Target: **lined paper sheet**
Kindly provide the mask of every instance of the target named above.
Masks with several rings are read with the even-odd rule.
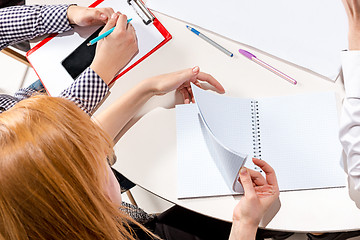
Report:
[[[334,81],[339,73],[341,67],[340,52],[347,48],[347,18],[341,1],[337,0],[256,0],[228,0],[224,1],[206,0],[193,1],[189,0],[174,1],[162,0],[147,0],[147,6],[157,11],[201,27],[244,44],[248,45],[295,64],[311,70]],[[228,49],[235,53],[238,49]]]

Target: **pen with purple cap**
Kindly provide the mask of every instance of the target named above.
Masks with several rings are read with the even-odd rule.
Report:
[[[266,63],[259,59],[254,55],[251,53],[245,50],[241,49],[239,49],[239,52],[246,57],[251,60],[262,66],[270,71],[286,80],[292,84],[295,85],[297,84],[297,81],[294,79],[283,73]]]

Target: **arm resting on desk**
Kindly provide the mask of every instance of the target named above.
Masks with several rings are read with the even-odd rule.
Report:
[[[34,6],[16,6],[0,9],[0,50],[11,44],[22,41],[31,39],[44,34],[63,32],[72,29],[67,18],[67,11],[68,5],[64,5],[44,6],[36,5]]]
[[[33,39],[34,38],[45,34],[60,33],[70,30],[72,28],[70,24],[75,24],[81,26],[101,25],[106,23],[114,11],[110,8],[102,8],[98,9],[81,7],[73,5],[41,5],[19,6],[14,6],[0,9],[0,50],[7,46],[21,41]]]

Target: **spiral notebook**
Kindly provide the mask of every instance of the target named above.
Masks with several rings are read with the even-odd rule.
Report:
[[[178,198],[187,198],[239,194],[242,190],[236,191],[226,178],[227,173],[218,167],[221,162],[229,163],[225,157],[214,159],[214,147],[208,144],[208,136],[204,135],[204,125],[225,149],[248,157],[245,166],[260,171],[252,163],[251,158],[256,157],[267,161],[274,169],[277,175],[280,191],[298,190],[322,188],[341,187],[346,186],[346,176],[340,164],[341,154],[341,148],[338,138],[338,121],[335,93],[317,93],[256,99],[233,98],[202,90],[193,85],[196,104],[180,105],[176,106],[176,115],[178,162]],[[234,163],[233,168],[237,170],[243,164],[239,161]]]

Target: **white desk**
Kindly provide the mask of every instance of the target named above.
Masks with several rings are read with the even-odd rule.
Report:
[[[228,96],[253,97],[288,95],[306,92],[321,91],[333,91],[337,93],[339,110],[341,101],[344,95],[342,82],[338,80],[336,84],[294,66],[269,57],[263,54],[253,51],[258,57],[298,80],[299,84],[294,86],[265,69],[250,61],[237,53],[237,49],[247,47],[238,43],[204,31],[208,36],[212,38],[235,54],[233,58],[227,56],[186,29],[185,23],[160,14],[155,14],[173,36],[172,40],[118,80],[111,90],[112,93],[96,113],[98,113],[108,106],[129,89],[145,78],[156,75],[198,65],[202,71],[210,73],[222,83]],[[233,209],[240,197],[236,196],[205,198],[182,200],[176,199],[177,175],[175,112],[174,105],[181,102],[181,96],[173,92],[150,100],[120,134],[121,138],[115,147],[118,159],[114,167],[135,183],[165,199],[182,206],[213,217],[231,221]],[[349,197],[348,188],[285,192],[280,193],[281,208],[271,221],[271,212],[265,217],[261,225],[271,229],[290,231],[318,232],[329,231],[343,231],[360,229],[360,211]],[[27,1],[30,3],[45,2],[49,1]],[[86,5],[89,1],[82,1],[80,5]],[[126,132],[132,124],[131,129]]]

